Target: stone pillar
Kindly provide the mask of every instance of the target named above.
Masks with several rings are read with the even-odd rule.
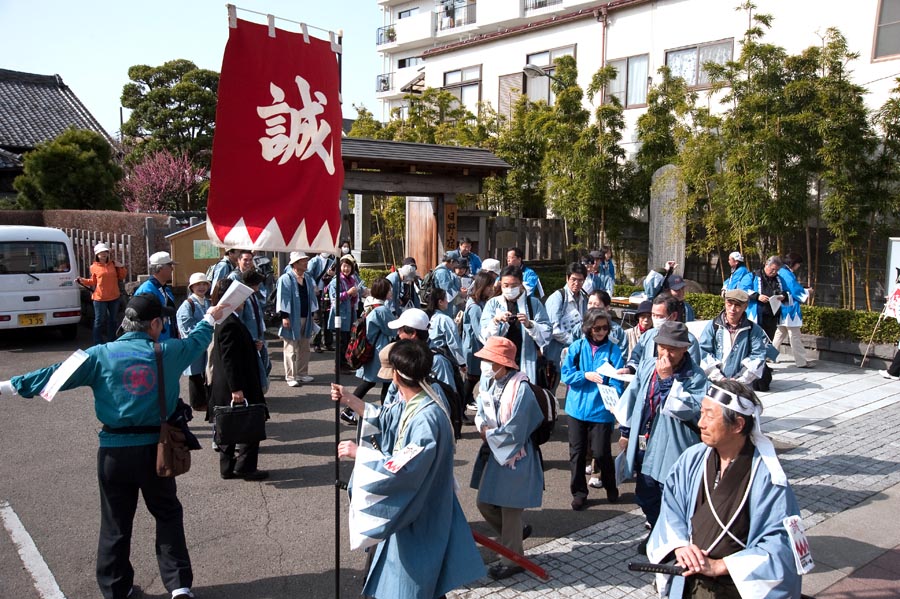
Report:
[[[656,171],[652,176],[649,223],[648,270],[659,269],[670,259],[679,263],[676,271],[681,275],[684,271],[686,224],[684,215],[679,208],[679,170],[673,165],[665,165]]]
[[[373,195],[364,194],[354,194],[354,201],[353,256],[362,264],[381,262],[381,255],[373,249],[370,244],[372,233],[372,225],[373,219],[372,215]]]

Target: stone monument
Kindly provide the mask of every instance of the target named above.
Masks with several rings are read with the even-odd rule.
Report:
[[[678,265],[675,271],[681,275],[684,271],[686,225],[685,214],[681,211],[678,199],[680,182],[678,168],[670,164],[658,169],[652,176],[649,219],[648,271],[662,268],[668,260],[675,260]]]

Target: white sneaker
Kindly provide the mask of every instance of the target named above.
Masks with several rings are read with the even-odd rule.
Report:
[[[309,383],[314,381],[315,380],[313,376],[305,375],[300,376],[296,380],[300,383]]]
[[[586,466],[585,471],[585,475],[587,475],[589,476],[593,474],[592,465],[590,465],[590,464]]]
[[[300,382],[296,380],[289,380],[291,381],[287,381],[287,386],[292,387],[298,387],[300,386]]]
[[[588,483],[588,486],[592,488],[602,488],[602,484],[600,479],[596,477],[591,477]]]
[[[887,370],[881,370],[883,371],[879,371],[879,373],[883,378],[891,380],[900,380],[900,377],[891,375]]]
[[[181,588],[176,590],[172,592],[172,599],[192,599],[196,596],[191,592],[190,588]]]

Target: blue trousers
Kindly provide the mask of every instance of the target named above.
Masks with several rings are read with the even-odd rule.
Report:
[[[118,314],[120,302],[119,298],[109,301],[93,301],[94,316],[93,329],[93,342],[95,345],[103,343],[103,329],[105,324],[107,335],[107,341],[114,341],[116,331],[118,327]]]
[[[635,494],[636,502],[642,510],[651,526],[655,526],[659,516],[661,508],[661,502],[664,484],[640,472],[641,464],[638,464],[636,481]]]

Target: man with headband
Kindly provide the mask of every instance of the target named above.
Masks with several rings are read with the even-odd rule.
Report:
[[[650,537],[647,555],[651,562],[658,563],[673,559],[687,572],[670,580],[671,587],[662,596],[679,597],[741,597],[800,598],[801,580],[789,536],[783,521],[790,516],[799,516],[799,507],[770,441],[762,433],[760,428],[761,404],[749,386],[734,380],[726,379],[712,384],[703,400],[699,425],[702,443],[685,450],[666,481],[660,517]]]

